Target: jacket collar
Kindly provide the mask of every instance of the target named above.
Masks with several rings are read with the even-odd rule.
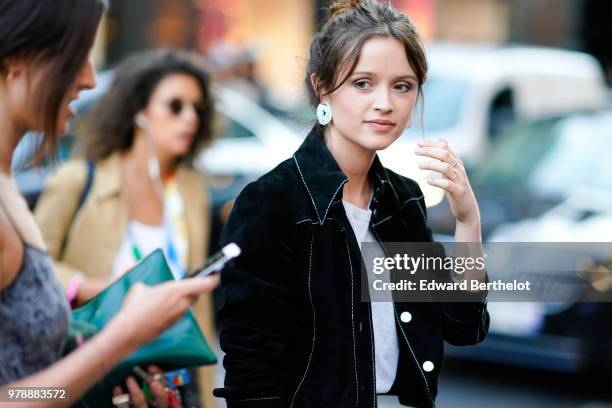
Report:
[[[347,176],[343,173],[336,161],[325,145],[320,127],[316,125],[309,133],[306,139],[298,150],[294,153],[293,158],[308,195],[316,213],[320,226],[326,220],[329,210],[343,186],[348,180]],[[388,174],[376,155],[369,171],[369,177],[373,186],[373,198],[371,207],[381,200],[382,195],[390,193],[397,197],[389,180]]]

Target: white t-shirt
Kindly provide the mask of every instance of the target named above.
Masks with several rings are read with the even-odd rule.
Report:
[[[137,263],[132,250],[133,240],[137,244],[143,257],[151,253],[158,248],[165,250],[167,244],[165,231],[163,226],[148,225],[137,221],[131,220],[128,224],[126,233],[118,251],[111,266],[111,272],[113,279],[122,276],[127,270],[133,268]]]
[[[375,349],[375,359],[376,393],[381,394],[386,393],[391,389],[396,377],[399,355],[399,345],[394,316],[394,308],[390,294],[388,301],[380,302],[371,302]],[[346,214],[353,230],[360,248],[362,242],[377,242],[369,228],[371,216],[371,210],[365,210],[347,202],[343,201]],[[376,256],[385,256],[382,248],[379,243],[374,251]],[[376,294],[377,300],[382,295]]]

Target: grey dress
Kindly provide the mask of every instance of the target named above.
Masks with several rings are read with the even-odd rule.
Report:
[[[48,367],[61,357],[68,330],[70,306],[54,274],[50,256],[45,252],[25,244],[21,270],[12,284],[0,292],[0,385],[15,381]]]

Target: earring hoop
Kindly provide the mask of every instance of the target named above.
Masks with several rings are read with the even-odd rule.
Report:
[[[316,110],[317,118],[319,123],[323,126],[327,125],[332,120],[333,114],[331,106],[328,103],[322,102],[317,106]]]

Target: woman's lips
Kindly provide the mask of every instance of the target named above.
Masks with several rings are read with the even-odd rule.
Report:
[[[396,125],[395,123],[388,120],[372,120],[370,121],[366,121],[365,123],[367,124],[376,131],[379,132],[388,132],[392,130]]]
[[[75,101],[76,103],[77,98],[70,98],[67,104],[67,108],[69,115],[69,117],[74,117],[76,114],[76,109],[74,106]]]
[[[183,132],[179,134],[180,141],[181,140],[185,142],[190,143],[192,142],[194,138],[194,134],[190,132]]]

